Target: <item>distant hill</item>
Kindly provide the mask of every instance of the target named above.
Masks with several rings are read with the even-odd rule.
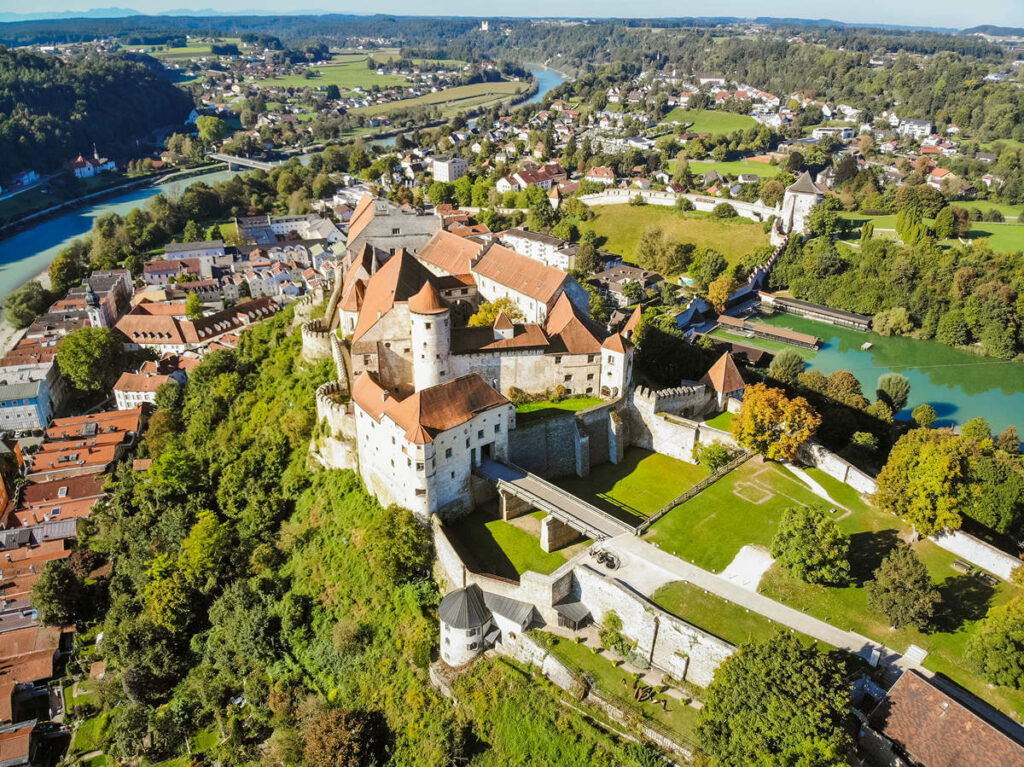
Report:
[[[1024,36],[1024,28],[1018,27],[1004,27],[992,25],[982,25],[962,30],[962,34],[984,34],[994,36],[1004,36],[1013,37]]]

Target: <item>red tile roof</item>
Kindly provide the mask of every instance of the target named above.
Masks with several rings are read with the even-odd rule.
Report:
[[[710,385],[715,391],[723,394],[744,389],[746,385],[730,353],[725,352],[714,364],[702,378],[700,382]]]
[[[453,275],[461,275],[470,273],[473,261],[481,251],[481,244],[444,230],[439,230],[420,250],[417,257],[424,263],[442,270]]]
[[[382,389],[369,373],[362,373],[353,388],[353,401],[378,422],[385,414],[405,431],[405,438],[411,442],[421,444],[432,441],[436,435],[465,423],[480,413],[510,403],[505,397],[484,382],[478,374],[474,373],[417,392],[401,400],[394,399]]]
[[[396,254],[370,278],[352,340],[354,344],[398,303],[406,302],[420,290],[425,282],[435,282],[435,277],[414,257],[402,249]]]
[[[447,311],[447,307],[442,302],[437,290],[431,282],[425,282],[419,292],[408,300],[408,306],[410,311],[419,314],[438,314]]]
[[[523,255],[501,245],[492,244],[483,254],[472,268],[474,273],[507,287],[516,292],[539,301],[547,305],[551,303],[567,279],[566,273]]]
[[[871,714],[869,720],[872,726],[897,744],[915,764],[939,767],[1024,767],[1024,747],[1001,732],[913,671],[906,671]]]

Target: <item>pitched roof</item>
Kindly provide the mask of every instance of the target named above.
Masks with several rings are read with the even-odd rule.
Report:
[[[744,389],[746,385],[730,353],[726,352],[721,356],[701,379],[701,382],[712,386],[716,392],[725,393]]]
[[[373,219],[375,214],[374,198],[369,193],[364,193],[349,220],[347,239],[347,243],[354,243],[365,228]]]
[[[816,195],[820,194],[820,191],[814,183],[808,171],[804,171],[793,184],[786,189],[787,192]]]
[[[642,318],[642,311],[640,306],[637,306],[623,327],[621,332],[628,338],[631,337],[638,327]]]
[[[553,299],[567,278],[566,273],[523,255],[501,245],[493,244],[480,257],[472,269],[474,273],[505,286],[516,292],[547,304]]]
[[[486,352],[511,349],[526,349],[537,348],[549,350],[550,342],[540,325],[530,323],[512,326],[513,334],[510,338],[495,338],[494,327],[461,327],[452,329],[451,340],[451,353],[456,354],[467,354],[482,351]]]
[[[553,341],[558,341],[568,354],[590,354],[599,352],[604,334],[598,327],[575,306],[566,294],[562,293],[558,298],[547,319],[545,330]]]
[[[513,325],[507,314],[502,310],[500,310],[494,322],[493,327],[496,330],[513,330]]]
[[[456,427],[470,420],[479,413],[508,404],[509,400],[484,382],[478,374],[474,373],[416,392],[402,400],[395,399],[382,389],[369,373],[363,373],[357,380],[353,388],[353,399],[358,406],[378,421],[385,414],[404,430],[406,440],[420,444],[429,442],[439,433]]]
[[[425,282],[420,290],[412,297],[408,301],[409,310],[418,314],[437,314],[447,311],[447,307],[442,302],[437,290],[431,282]]]
[[[913,671],[905,671],[870,715],[871,725],[897,744],[915,763],[935,767],[959,767],[966,764],[975,767],[1024,767],[1024,747],[1001,732]]]
[[[491,618],[491,614],[484,602],[483,592],[475,583],[465,588],[458,589],[446,595],[442,600],[439,606],[439,613],[441,621],[454,628],[462,630],[481,627]]]
[[[418,260],[403,249],[397,253],[371,277],[368,283],[357,323],[352,339],[355,343],[382,317],[393,308],[396,303],[406,302],[421,290],[425,282],[435,283],[435,278]]]
[[[417,257],[423,262],[453,275],[469,274],[471,270],[472,263],[481,250],[481,244],[444,230],[439,230],[420,250]]]
[[[626,353],[628,349],[632,347],[632,343],[619,333],[613,333],[602,343],[602,348],[622,354]]]

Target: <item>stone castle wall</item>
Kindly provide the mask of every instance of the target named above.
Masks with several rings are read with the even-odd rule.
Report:
[[[593,194],[584,195],[579,198],[588,205],[628,204],[639,195],[647,204],[665,206],[674,206],[680,197],[688,199],[693,203],[696,210],[708,212],[721,203],[725,202],[733,206],[739,216],[758,221],[766,221],[772,216],[781,216],[781,208],[773,208],[761,203],[749,203],[733,199],[724,199],[695,194],[679,194],[670,191],[656,190],[621,189],[616,188]]]
[[[591,611],[596,622],[602,624],[608,612],[614,611],[622,621],[623,633],[636,643],[636,651],[648,658],[652,665],[663,670],[674,678],[705,686],[710,683],[718,666],[736,650],[734,646],[662,610],[614,578],[606,576],[587,565],[578,565],[574,572],[582,601]]]
[[[332,353],[330,338],[330,333],[324,321],[319,319],[306,322],[301,326],[302,356],[304,360],[309,361],[330,357]]]
[[[575,413],[569,412],[517,425],[508,435],[512,462],[530,472],[547,479],[571,476],[587,476],[592,468],[608,462],[620,461],[627,442],[621,432],[621,419],[615,413],[621,405],[621,400],[615,400]]]

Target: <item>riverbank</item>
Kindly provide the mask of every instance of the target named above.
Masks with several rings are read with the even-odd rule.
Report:
[[[6,355],[10,350],[14,348],[24,335],[28,328],[17,329],[10,325],[5,316],[0,316],[0,356]],[[44,270],[24,283],[25,284],[32,281],[37,281],[45,288],[49,291],[51,284],[47,266]]]

